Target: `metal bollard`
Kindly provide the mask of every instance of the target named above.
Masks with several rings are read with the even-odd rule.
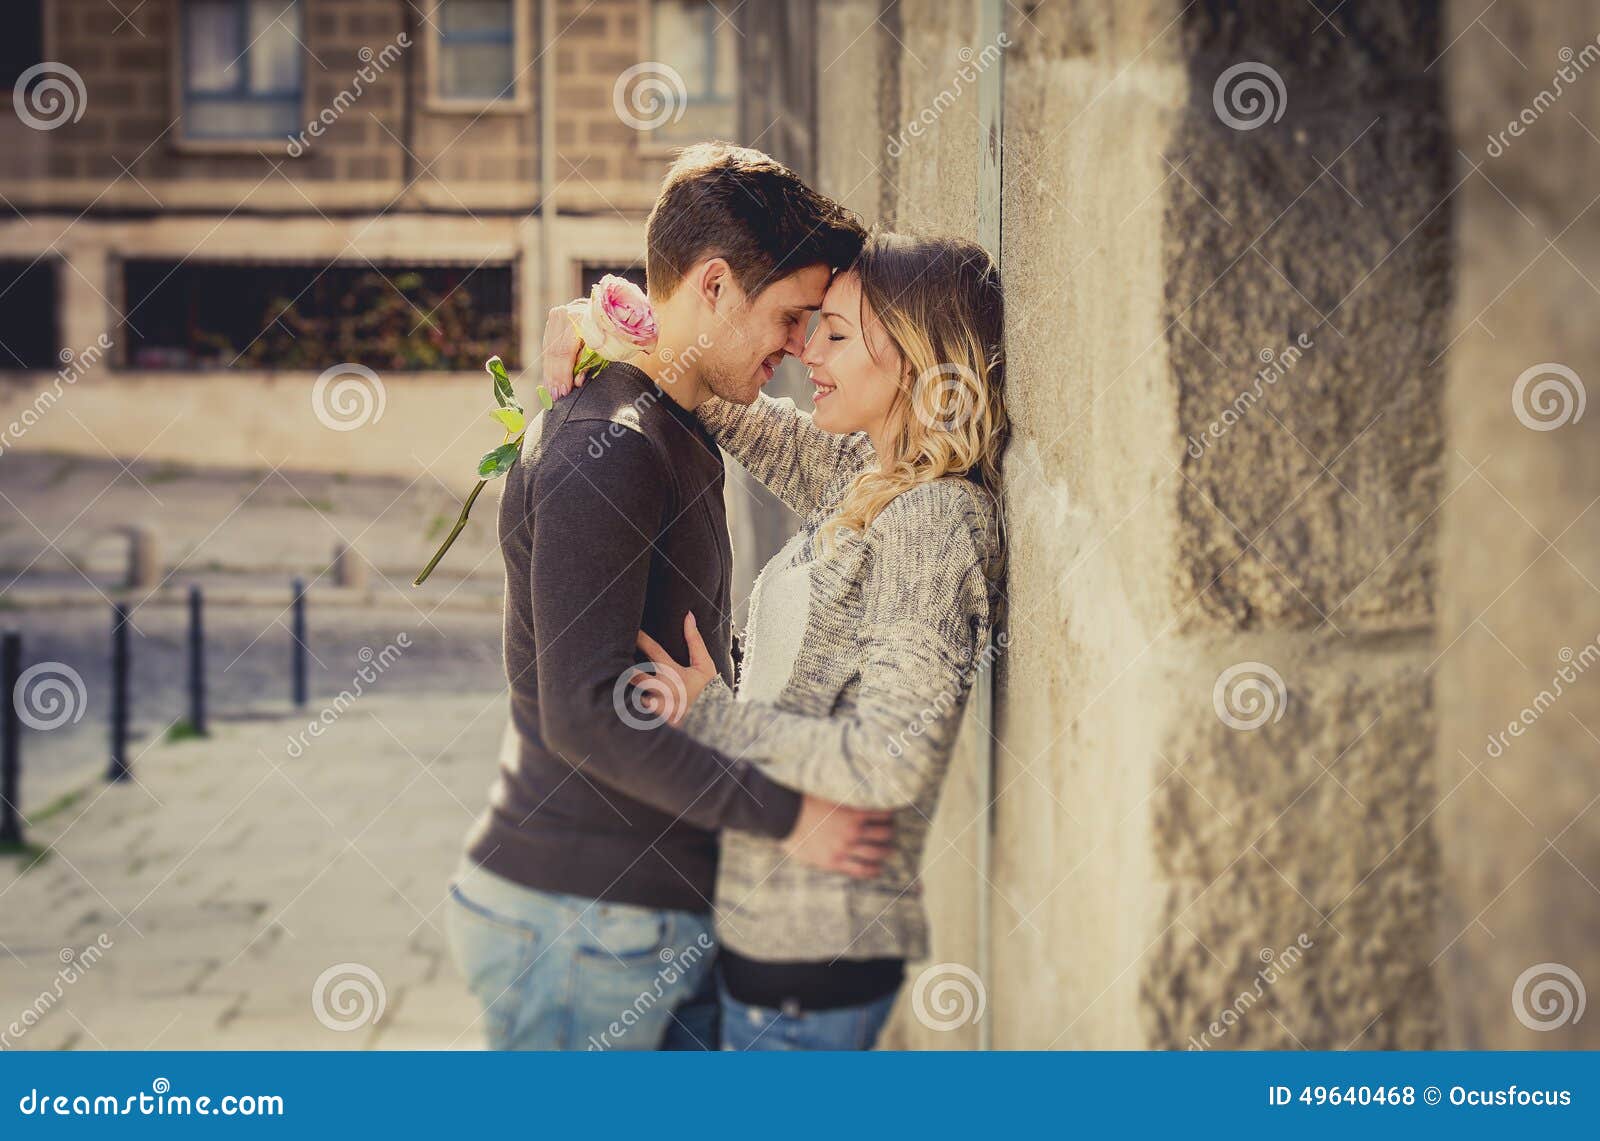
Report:
[[[302,578],[297,577],[293,580],[292,653],[292,679],[293,701],[296,707],[304,707],[308,701],[307,690],[305,584]]]
[[[107,776],[108,782],[117,782],[127,779],[129,772],[126,752],[129,710],[128,693],[129,678],[128,611],[125,603],[115,602],[113,609],[112,651],[111,668],[112,695],[110,721],[110,760]]]
[[[192,584],[189,589],[189,629],[188,633],[190,720],[193,731],[198,735],[207,735],[205,696],[203,613],[203,600],[200,585]]]
[[[21,634],[15,631],[5,631],[0,637],[0,680],[4,687],[4,709],[0,716],[0,847],[20,847],[23,843],[20,807],[20,719],[16,704],[16,691],[21,671]]]

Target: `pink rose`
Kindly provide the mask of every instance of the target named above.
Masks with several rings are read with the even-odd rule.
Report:
[[[658,332],[654,313],[644,292],[631,282],[614,275],[606,275],[594,286],[587,304],[575,307],[579,333],[587,349],[607,361],[625,361],[656,344]]]

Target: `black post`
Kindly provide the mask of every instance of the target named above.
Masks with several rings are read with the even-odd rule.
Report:
[[[201,587],[193,583],[189,589],[189,686],[191,727],[197,735],[206,735],[205,682],[204,665],[203,604]]]
[[[0,716],[0,846],[20,847],[23,842],[20,813],[20,719],[16,704],[16,690],[20,677],[21,653],[21,634],[9,630],[0,635],[0,679],[4,688],[4,709]]]
[[[110,719],[111,751],[107,781],[116,782],[126,779],[129,774],[126,751],[129,707],[128,698],[129,671],[128,624],[128,611],[125,603],[115,602],[113,611],[112,670],[112,698]]]
[[[293,580],[292,655],[292,679],[294,704],[298,707],[304,707],[308,701],[307,690],[305,584],[302,578],[297,577]]]

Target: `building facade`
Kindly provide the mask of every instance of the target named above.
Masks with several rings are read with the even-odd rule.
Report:
[[[739,32],[726,6],[699,0],[266,0],[30,0],[8,7],[5,80],[18,113],[0,118],[0,422],[19,423],[4,445],[194,463],[417,475],[423,469],[459,478],[484,450],[485,357],[498,353],[514,365],[533,358],[545,311],[608,270],[642,275],[643,222],[672,147],[688,138],[738,136]]]

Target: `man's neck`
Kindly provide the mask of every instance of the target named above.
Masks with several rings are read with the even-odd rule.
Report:
[[[655,348],[639,355],[631,362],[649,377],[666,397],[686,410],[692,412],[709,397],[696,368],[682,365],[683,352],[670,345],[663,345],[659,340]],[[662,355],[664,349],[671,353],[665,362]]]

